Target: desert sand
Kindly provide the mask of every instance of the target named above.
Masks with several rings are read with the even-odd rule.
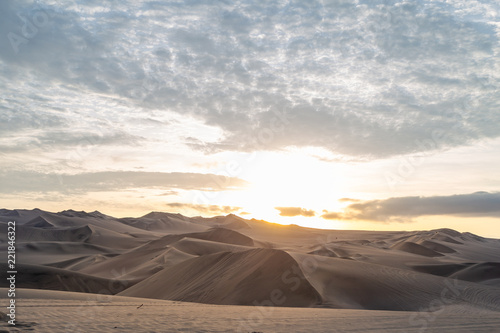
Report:
[[[248,220],[232,215],[211,218],[187,217],[177,214],[154,212],[139,218],[116,218],[96,212],[88,213],[69,210],[57,213],[34,210],[2,210],[0,214],[2,253],[7,251],[6,234],[8,221],[16,221],[17,315],[18,324],[14,329],[2,321],[2,330],[53,332],[175,332],[447,332],[500,332],[500,241],[449,229],[386,232],[366,231],[323,230],[280,225],[258,220]],[[5,255],[0,261],[2,275],[7,270]],[[7,290],[2,289],[2,302],[6,301]],[[6,279],[2,277],[0,287],[7,287]]]
[[[215,305],[92,294],[26,289],[21,289],[19,293],[19,321],[15,328],[9,327],[5,321],[0,322],[0,332],[74,332],[78,333],[95,332],[279,332],[292,332],[422,332],[496,332],[500,326],[500,318],[497,312],[460,306],[445,307],[433,312],[378,311],[282,307],[262,307]],[[2,295],[7,289],[0,289]]]

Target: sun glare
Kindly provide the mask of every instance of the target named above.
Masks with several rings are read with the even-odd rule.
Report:
[[[334,209],[341,208],[337,200],[347,195],[342,174],[341,167],[335,168],[302,151],[297,151],[286,153],[260,153],[243,177],[251,183],[248,189],[236,194],[244,208],[253,218],[266,219],[285,224],[297,224],[314,227],[322,226],[332,228],[342,226],[334,221],[328,221],[318,218],[325,206]],[[297,216],[293,217],[282,217],[274,207],[299,207],[316,212],[316,216],[312,217]]]

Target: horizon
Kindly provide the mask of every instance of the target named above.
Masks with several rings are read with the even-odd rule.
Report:
[[[25,210],[29,211],[38,210],[42,212],[54,214],[60,214],[66,212],[72,212],[89,214],[98,213],[115,219],[128,218],[132,218],[136,219],[143,218],[152,213],[162,213],[182,216],[182,218],[193,219],[199,218],[208,219],[222,217],[236,216],[238,218],[248,221],[255,221],[268,223],[286,227],[287,226],[294,226],[319,230],[340,231],[356,231],[379,232],[408,232],[431,231],[444,230],[448,229],[460,232],[461,233],[469,233],[477,235],[484,238],[499,239],[500,241],[500,236],[480,234],[474,233],[467,230],[463,230],[444,227],[438,227],[430,229],[387,229],[383,230],[377,229],[346,229],[324,228],[318,228],[306,225],[294,224],[296,223],[284,224],[269,220],[254,218],[246,218],[234,213],[229,213],[225,215],[210,215],[212,216],[194,215],[190,216],[166,211],[152,211],[134,216],[117,216],[104,213],[98,210],[90,211],[80,210],[75,210],[70,208],[58,211],[49,211],[38,208],[26,209],[17,208],[11,209],[0,207],[0,210]]]
[[[321,229],[358,230],[427,230],[447,228],[500,239],[500,100],[499,95],[500,13],[495,2],[377,1],[350,0],[340,3],[324,1],[273,3],[186,3],[129,1],[104,6],[77,1],[42,1],[0,1],[0,130],[0,199],[4,207],[36,207],[49,211],[61,211],[60,206],[89,212],[97,210],[115,217],[142,216],[151,211],[179,213],[185,216],[212,216],[232,213],[241,217]]]

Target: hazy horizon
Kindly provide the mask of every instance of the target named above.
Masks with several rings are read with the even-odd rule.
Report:
[[[367,228],[354,228],[350,229],[346,228],[342,229],[336,228],[324,228],[298,224],[296,223],[285,224],[270,220],[246,217],[246,215],[240,215],[236,213],[231,213],[214,215],[205,213],[206,214],[188,215],[181,214],[184,218],[191,219],[200,217],[205,218],[226,217],[230,215],[234,215],[245,220],[254,220],[267,222],[267,223],[285,226],[290,225],[298,226],[308,228],[328,230],[336,230],[353,231],[357,230],[364,231],[384,231],[403,232],[422,231],[446,229],[451,229],[460,232],[468,232],[487,238],[500,239],[500,235],[497,235],[486,232],[487,233],[475,233],[465,229],[448,227],[441,226],[438,221],[434,226],[430,225],[427,229],[410,228],[406,225],[400,228],[392,227],[394,225],[388,225],[384,228],[373,229]],[[75,210],[70,208],[59,210],[50,211],[41,209],[37,207],[31,208],[11,208],[11,209],[0,207],[0,209],[17,210],[40,210],[44,212],[55,213],[61,213],[71,211],[77,212],[92,213],[96,212],[115,218],[140,218],[151,213],[158,213],[179,214],[179,213],[164,211],[149,211],[135,215],[119,215],[109,214],[104,211],[96,210]]]

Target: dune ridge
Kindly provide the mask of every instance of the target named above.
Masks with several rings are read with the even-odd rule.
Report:
[[[450,307],[458,306],[495,311],[500,310],[500,241],[449,229],[403,232],[350,231],[346,230],[321,230],[296,226],[284,226],[257,220],[247,220],[232,214],[213,218],[187,217],[177,214],[154,212],[135,218],[115,218],[96,211],[89,213],[70,210],[54,213],[37,210],[14,210],[0,209],[0,248],[6,250],[6,222],[15,219],[17,226],[19,271],[19,287],[92,293],[99,292],[128,296],[225,305],[269,305],[285,307],[318,307],[325,308],[402,311],[424,311],[438,301]],[[0,287],[6,287],[6,281],[0,281]]]

